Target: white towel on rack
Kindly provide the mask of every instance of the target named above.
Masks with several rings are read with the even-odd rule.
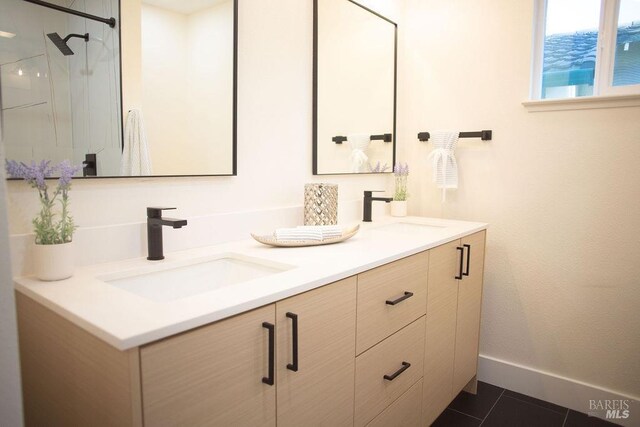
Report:
[[[456,189],[458,186],[458,168],[454,152],[459,138],[459,132],[447,131],[436,131],[431,133],[431,138],[434,147],[428,158],[432,163],[433,180],[436,184],[438,188],[442,189],[442,203],[446,202],[446,193],[447,189]]]
[[[370,143],[370,135],[360,134],[351,134],[347,136],[347,140],[350,145],[352,151],[350,156],[351,170],[352,173],[358,173],[363,171],[363,167],[366,163],[367,165],[368,157],[365,152]]]
[[[147,176],[152,174],[152,167],[142,115],[140,111],[136,109],[132,109],[128,113],[124,131],[124,147],[121,161],[120,174],[123,176]]]

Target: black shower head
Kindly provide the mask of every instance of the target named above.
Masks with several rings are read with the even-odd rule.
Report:
[[[89,40],[89,32],[83,35],[79,34],[70,34],[63,39],[62,39],[58,33],[49,33],[47,35],[57,48],[66,56],[72,55],[75,53],[68,47],[67,43],[69,39],[75,37],[84,39],[87,43]]]

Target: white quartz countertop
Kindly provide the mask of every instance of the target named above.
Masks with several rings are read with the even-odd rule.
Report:
[[[487,228],[485,223],[414,217],[396,218],[386,217],[371,223],[361,223],[360,232],[349,240],[338,244],[297,248],[272,248],[249,239],[165,254],[165,260],[152,262],[139,258],[78,268],[72,278],[57,282],[43,282],[31,277],[14,278],[16,289],[120,350],[127,350],[298,294],[440,245]],[[106,283],[98,278],[106,275],[143,270],[161,269],[187,261],[221,254],[232,254],[260,259],[269,262],[294,266],[288,270],[204,293],[166,302],[158,302]],[[392,223],[407,223],[433,225],[422,229],[391,231],[383,227]]]

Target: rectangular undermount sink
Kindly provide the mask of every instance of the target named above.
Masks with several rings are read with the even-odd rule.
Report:
[[[374,230],[387,232],[407,234],[412,234],[431,231],[442,231],[447,227],[443,225],[421,224],[418,223],[400,222],[383,225],[374,229]]]
[[[294,268],[293,266],[235,254],[221,254],[216,256],[162,265],[151,265],[135,272],[123,272],[104,275],[97,278],[118,288],[157,302],[169,302],[204,293],[282,272]]]

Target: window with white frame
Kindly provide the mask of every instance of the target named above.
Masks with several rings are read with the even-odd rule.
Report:
[[[536,0],[536,26],[532,91],[532,99],[546,99],[571,98],[583,96],[604,96],[634,94],[640,94],[640,0]]]

